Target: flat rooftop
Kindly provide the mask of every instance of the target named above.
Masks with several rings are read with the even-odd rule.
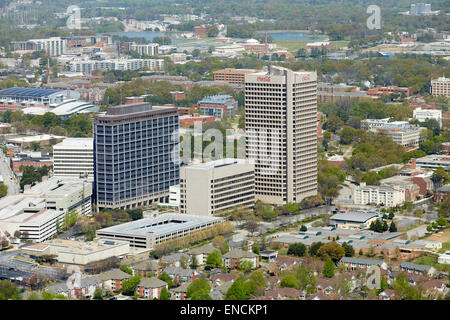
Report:
[[[37,184],[32,187],[28,190],[24,191],[24,194],[29,195],[38,195],[47,194],[53,196],[67,196],[72,194],[76,191],[78,191],[83,188],[83,180],[77,178],[53,176],[47,180]],[[87,191],[88,182],[85,182],[84,185]]]
[[[12,196],[7,196],[0,199],[0,222],[4,221],[11,222],[10,219],[15,220],[25,220],[27,217],[27,215],[15,216],[21,213],[25,209],[31,206],[37,208],[45,208],[45,199],[39,197],[23,195],[10,195]]]
[[[224,158],[225,159],[220,159],[208,162],[197,164],[190,165],[184,168],[190,169],[203,170],[207,170],[211,169],[216,168],[238,164],[246,164],[250,163],[248,161],[244,159]]]
[[[51,240],[45,241],[45,244],[53,247],[57,248],[58,252],[61,252],[77,254],[90,254],[101,251],[124,245],[129,246],[127,242],[116,241],[110,240],[99,240],[91,242],[83,242],[71,240],[53,239],[55,240]]]
[[[58,149],[62,148],[67,149],[93,149],[93,138],[66,138],[61,142],[53,146],[54,149]]]
[[[63,136],[58,136],[52,135],[45,134],[41,135],[30,136],[18,137],[10,138],[9,137],[8,142],[18,142],[22,143],[40,141],[44,141],[52,139],[60,139],[65,137]]]
[[[194,227],[213,222],[217,222],[223,220],[222,218],[212,217],[197,216],[181,214],[168,213],[160,215],[155,218],[142,219],[126,223],[103,229],[98,230],[97,233],[105,233],[103,232],[130,235],[144,236],[148,234],[161,235],[177,231],[181,229]]]

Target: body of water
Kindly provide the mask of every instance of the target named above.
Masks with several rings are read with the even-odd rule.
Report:
[[[269,34],[275,41],[280,40],[299,40],[297,41],[304,40],[315,40],[316,38],[314,36],[299,32],[291,32],[288,31],[284,32],[273,32],[275,33],[268,32],[268,36]],[[255,34],[255,36],[262,37],[266,36],[264,32],[260,32]]]

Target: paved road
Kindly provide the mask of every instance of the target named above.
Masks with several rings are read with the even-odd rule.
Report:
[[[20,194],[20,189],[19,182],[9,166],[8,161],[8,160],[4,154],[0,152],[0,173],[4,179],[4,183],[8,186],[8,195]]]
[[[419,237],[424,237],[427,232],[426,227],[428,226],[426,225],[422,225],[414,229],[407,231],[408,239],[412,239],[410,238],[414,235],[417,235]]]

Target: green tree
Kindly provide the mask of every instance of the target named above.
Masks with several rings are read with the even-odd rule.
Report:
[[[123,294],[129,295],[133,295],[135,293],[136,289],[139,284],[141,277],[142,276],[137,275],[124,280],[122,286],[122,290]]]
[[[336,266],[335,265],[331,259],[332,258],[328,258],[325,263],[322,272],[325,277],[330,278],[334,276],[336,270]]]
[[[133,273],[132,269],[130,269],[127,265],[123,264],[122,263],[119,267],[120,270],[129,274],[129,275],[133,275]]]
[[[247,300],[249,297],[249,293],[245,285],[245,278],[241,276],[233,282],[233,283],[228,290],[225,296],[225,300]]]
[[[307,231],[307,227],[306,226],[302,224],[300,228],[301,233],[302,232],[306,232]]]
[[[95,290],[94,293],[93,299],[96,300],[103,300],[103,291],[99,288]]]
[[[299,257],[304,256],[304,255],[306,251],[306,247],[304,244],[300,243],[294,243],[290,245],[289,245],[287,253],[288,255],[292,255],[299,256]]]
[[[288,274],[283,277],[280,282],[280,286],[281,288],[288,287],[297,289],[299,288],[296,277],[294,275]]]
[[[215,250],[210,253],[206,261],[206,265],[210,267],[218,267],[222,266],[223,262],[222,256],[220,251],[219,250]]]
[[[164,272],[158,276],[158,279],[163,281],[167,283],[169,288],[171,288],[175,287],[175,283],[174,285],[172,278],[166,273]]]
[[[345,257],[353,257],[355,253],[353,246],[345,242],[342,245],[343,249],[344,247],[345,253]]]
[[[0,300],[10,300],[8,299],[16,300],[20,300],[21,296],[19,288],[10,281],[8,280],[0,280]]]
[[[389,227],[389,232],[397,232],[397,228],[394,222],[395,221],[392,221]]]
[[[197,279],[190,284],[187,289],[186,295],[188,298],[192,297],[195,293],[204,292],[209,295],[210,290],[211,292],[211,287],[208,282],[202,279]]]
[[[164,287],[161,289],[160,296],[159,300],[170,300],[171,296],[169,292],[166,287]]]
[[[340,245],[336,242],[330,242],[326,244],[325,244],[318,249],[317,254],[320,257],[324,260],[327,260],[329,257],[332,261],[336,262],[340,260],[345,254],[345,249]]]
[[[8,186],[2,183],[0,183],[0,198],[5,197],[7,195],[8,191]]]
[[[241,262],[240,261],[238,269],[244,271],[249,271],[253,269],[253,263],[247,260],[245,260]]]
[[[320,247],[324,245],[324,243],[320,242],[313,242],[310,246],[309,248],[309,252],[310,256],[315,256],[317,255],[317,251],[318,251]]]

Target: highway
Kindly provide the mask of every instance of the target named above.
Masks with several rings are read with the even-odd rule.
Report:
[[[20,192],[20,187],[19,182],[9,166],[9,159],[7,159],[5,155],[1,152],[0,153],[0,174],[2,175],[4,182],[8,187],[8,195],[12,195],[19,194]]]

